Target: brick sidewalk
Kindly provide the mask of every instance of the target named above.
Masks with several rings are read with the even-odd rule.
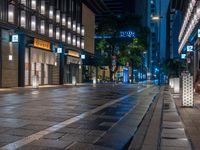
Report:
[[[196,94],[194,94],[194,106],[193,108],[189,108],[183,107],[181,105],[181,98],[180,96],[175,98],[174,97],[178,111],[183,121],[185,128],[186,133],[188,137],[192,144],[192,149],[199,150],[200,148],[200,95]]]
[[[174,98],[167,86],[161,88],[160,92],[156,99],[154,104],[153,104],[143,120],[137,132],[133,138],[129,147],[129,150],[166,150],[189,150],[194,149],[194,144],[192,146],[190,140],[194,141],[200,146],[200,141],[199,143],[198,135],[200,135],[200,120],[197,120],[197,118],[186,115],[189,114],[195,110],[198,110],[198,118],[200,118],[200,112],[197,108],[191,109],[193,108],[180,108],[180,103],[177,107],[174,102],[180,102],[180,99]],[[185,134],[191,131],[194,135],[188,136]],[[192,125],[191,119],[195,119],[192,121],[197,121],[198,123]],[[181,113],[185,113],[184,116],[183,118]],[[199,147],[195,146],[196,149],[200,149]],[[194,128],[198,128],[198,131],[195,130]],[[181,111],[180,116],[178,111]],[[187,119],[186,121],[184,117]],[[194,136],[195,134],[196,132],[196,136]],[[200,102],[199,107],[200,109]],[[187,127],[188,124],[188,129]]]

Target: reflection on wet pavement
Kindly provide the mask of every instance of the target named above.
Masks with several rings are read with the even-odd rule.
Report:
[[[83,146],[83,149],[122,149],[133,135],[151,103],[153,98],[157,92],[157,88],[153,87],[144,90],[137,93],[138,88],[134,85],[118,85],[114,86],[108,85],[103,85],[95,87],[90,86],[86,87],[62,88],[56,89],[36,90],[29,92],[2,94],[0,98],[0,146],[4,146],[22,139],[19,148],[20,149],[77,149]],[[29,137],[29,142],[24,141],[28,135]],[[10,145],[12,150],[17,148],[12,145]]]

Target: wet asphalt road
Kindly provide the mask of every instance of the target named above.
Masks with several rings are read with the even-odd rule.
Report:
[[[90,150],[97,149],[106,150],[117,150],[124,149],[127,144],[136,131],[138,126],[139,125],[154,97],[158,91],[158,88],[154,86],[150,87],[134,85],[116,85],[106,84],[108,85],[86,86],[81,86],[66,88],[51,88],[35,90],[25,90],[1,94],[0,95],[0,149],[43,150],[71,149],[72,150]]]

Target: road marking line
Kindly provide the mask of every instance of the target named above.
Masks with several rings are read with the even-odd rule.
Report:
[[[31,135],[24,138],[15,142],[8,144],[0,148],[0,150],[13,150],[21,147],[41,138],[46,135],[56,131],[62,128],[67,126],[68,125],[78,121],[95,113],[105,108],[110,106],[127,98],[134,94],[136,92],[133,92],[127,95],[110,102],[107,103],[103,105],[89,111],[81,114],[77,116],[66,120],[58,124],[54,125],[53,126],[43,130]],[[137,90],[137,93],[139,93],[148,88],[143,88],[139,90]]]

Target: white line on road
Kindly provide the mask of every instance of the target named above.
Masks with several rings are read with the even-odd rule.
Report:
[[[103,105],[89,111],[81,114],[75,117],[71,118],[53,126],[41,131],[26,137],[22,139],[12,143],[6,145],[0,148],[0,150],[14,150],[32,142],[35,140],[38,140],[44,136],[51,133],[56,131],[72,123],[79,121],[79,120],[91,115],[99,111],[116,103],[122,101],[122,100],[127,98],[134,94],[134,92],[131,93],[123,97],[117,99],[113,101],[107,103]],[[143,92],[142,91],[147,88],[143,88],[139,90],[138,89],[137,93]]]

